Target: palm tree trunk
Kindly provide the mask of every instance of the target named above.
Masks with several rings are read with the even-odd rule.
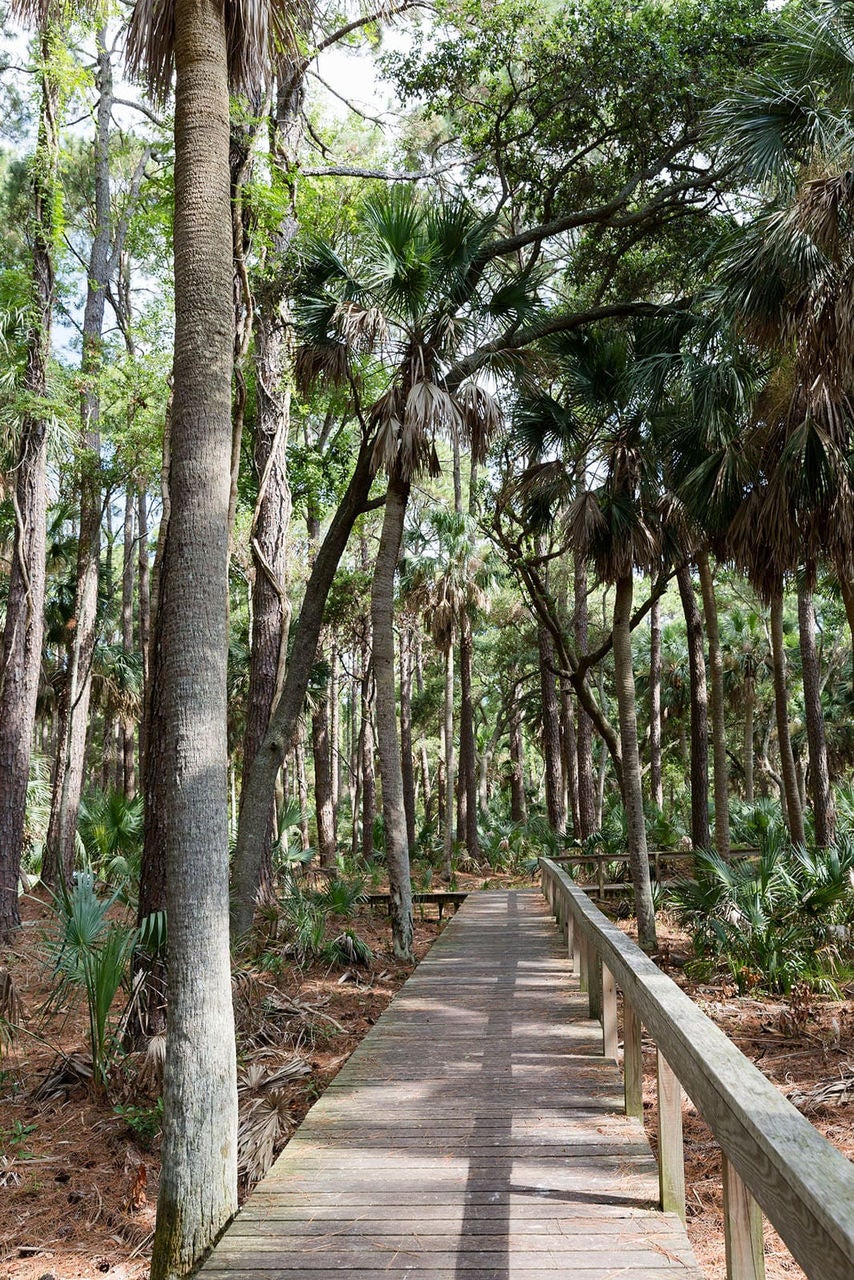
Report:
[[[563,802],[564,812],[570,816],[573,834],[577,839],[580,828],[578,801],[577,740],[574,706],[571,686],[562,676],[559,681],[561,728],[561,751],[563,782]]]
[[[695,597],[690,568],[684,563],[676,574],[686,625],[688,644],[691,693],[691,729],[690,774],[692,842],[695,848],[707,849],[710,845],[708,814],[708,703],[705,662],[703,650],[703,630],[702,621]]]
[[[455,772],[454,727],[454,645],[452,636],[445,654],[445,683],[444,688],[443,733],[445,764],[443,784],[444,788],[444,877],[449,883],[453,873],[452,862]]]
[[[803,816],[789,728],[788,711],[788,697],[783,626],[783,592],[781,583],[772,595],[770,603],[770,625],[776,720],[787,821],[792,842],[803,845],[805,839]]]
[[[304,724],[300,722],[294,747],[294,755],[297,792],[299,807],[299,827],[301,848],[304,853],[311,847],[309,828],[308,786],[306,770],[305,733]],[[265,887],[262,880],[262,889]]]
[[[312,715],[312,743],[314,774],[314,797],[318,839],[318,849],[321,867],[333,872],[337,865],[337,853],[334,828],[329,731],[329,690],[324,690],[320,697],[320,701]]]
[[[560,728],[560,719],[556,691],[555,662],[553,640],[545,625],[540,621],[538,625],[538,640],[543,733],[543,750],[545,769],[545,784],[547,816],[550,825],[557,835],[565,832],[565,815],[562,803],[562,778]]]
[[[362,789],[361,800],[361,826],[362,830],[361,853],[366,862],[374,858],[374,822],[376,814],[376,788],[372,686],[374,681],[370,638],[366,636],[363,658],[364,665],[361,686],[360,772]]]
[[[342,758],[340,749],[341,733],[340,717],[341,707],[341,675],[340,652],[333,636],[330,669],[330,753],[331,775],[332,830],[333,840],[337,843],[338,823],[341,789],[341,762]]]
[[[382,801],[389,882],[393,949],[396,956],[408,960],[412,958],[413,927],[408,835],[396,707],[394,634],[394,581],[399,556],[410,485],[393,472],[388,481],[382,530],[374,570],[371,605],[373,641],[373,663],[376,686],[377,741],[382,781]]]
[[[661,704],[662,656],[661,608],[660,600],[656,599],[651,606],[650,615],[650,774],[651,796],[653,803],[660,811],[663,807],[662,764],[662,727]]]
[[[414,769],[412,735],[412,631],[410,621],[403,621],[400,632],[400,726],[401,762],[404,808],[406,817],[407,839],[410,851],[414,848],[416,831],[415,776]]]
[[[714,771],[715,849],[723,857],[729,852],[730,839],[728,806],[729,800],[728,764],[726,750],[725,708],[723,678],[723,666],[715,589],[708,554],[704,551],[698,555],[697,562],[703,599],[711,678],[712,731]]]
[[[745,705],[743,747],[743,760],[745,780],[745,801],[752,804],[754,800],[754,726],[756,699],[753,675],[749,675],[745,677],[744,688],[744,701]]]
[[[14,478],[15,533],[7,594],[0,686],[0,942],[9,938],[19,926],[18,889],[30,762],[42,652],[45,581],[47,417],[27,412],[22,418]],[[55,70],[53,44],[59,33],[47,24],[41,34],[41,97],[36,154],[33,169],[31,233],[30,323],[23,388],[29,402],[36,405],[45,403],[54,289],[53,241],[58,153],[59,82]]]
[[[185,1275],[215,1239],[237,1207],[237,1093],[229,943],[227,742],[228,565],[233,333],[231,216],[229,205],[229,92],[224,8],[214,0],[177,0],[175,11],[175,203],[174,236],[176,323],[170,483],[171,508],[159,602],[163,676],[154,692],[164,736],[169,993],[162,1160],[151,1272],[152,1280]]]
[[[509,748],[511,764],[511,821],[522,824],[527,822],[527,810],[525,788],[524,753],[521,706],[518,697],[514,696],[511,703]]]
[[[232,928],[236,938],[250,927],[259,885],[266,834],[269,830],[271,800],[280,768],[292,745],[315,659],[328,594],[351,530],[368,497],[373,475],[372,449],[370,443],[362,441],[352,477],[320,547],[305,590],[281,694],[270,716],[269,724],[251,767],[244,779],[237,841],[232,868],[233,897]]]
[[[251,638],[246,721],[243,742],[243,761],[240,808],[242,814],[254,762],[263,742],[284,679],[291,610],[287,587],[287,548],[292,506],[286,459],[290,419],[290,383],[281,375],[289,359],[289,333],[277,314],[262,306],[256,316],[255,330],[257,383],[253,462],[258,488],[250,539],[253,565]],[[260,860],[256,889],[272,877],[270,864],[275,808],[274,791],[271,785],[257,835]]]
[[[598,825],[596,811],[596,796],[593,772],[593,725],[585,710],[579,704],[578,709],[576,731],[579,825],[577,835],[582,842],[595,831]],[[588,638],[587,568],[583,556],[575,555],[573,572],[574,576],[573,596],[574,628],[576,648],[579,655],[587,652]]]
[[[819,660],[816,644],[815,621],[812,592],[805,585],[798,590],[799,629],[805,714],[810,764],[809,773],[810,789],[813,808],[816,844],[823,849],[833,843],[835,836],[835,815],[829,774],[825,725],[821,702],[821,684]]]
[[[134,518],[135,496],[133,490],[129,485],[126,494],[124,521],[122,587],[122,645],[125,658],[130,662],[134,653],[134,617],[133,604],[135,560],[134,551]],[[128,798],[133,798],[136,791],[135,745],[135,730],[133,716],[125,712],[122,718],[123,791]]]
[[[651,887],[643,805],[631,639],[631,621],[633,590],[632,575],[617,579],[613,618],[613,652],[622,755],[622,793],[627,825],[628,851],[635,894],[639,945],[647,952],[655,951],[656,944],[656,929]]]
[[[464,610],[460,625],[460,774],[459,789],[461,796],[465,796],[463,837],[469,857],[476,860],[479,856],[477,767],[474,726],[474,712],[472,675],[473,641],[471,619]]]

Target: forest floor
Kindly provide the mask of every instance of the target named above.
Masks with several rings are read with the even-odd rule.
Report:
[[[44,1012],[53,989],[45,942],[52,918],[43,900],[33,896],[24,903],[25,929],[7,961],[26,1014],[25,1030],[0,1059],[0,1280],[96,1280],[101,1273],[119,1280],[142,1280],[147,1273],[159,1173],[155,1113],[151,1110],[157,1084],[140,1093],[138,1063],[131,1057],[115,1075],[110,1098],[97,1098],[73,1073],[57,1078],[49,1096],[36,1096],[39,1086],[55,1075],[58,1057],[85,1060],[86,1012],[81,1000]],[[854,1005],[804,996],[794,1001],[740,996],[727,982],[692,983],[683,970],[691,954],[689,940],[665,919],[660,930],[662,965],[786,1095],[791,1096],[820,1131],[850,1158],[854,1158]],[[277,967],[248,969],[242,995],[272,1011],[269,1026],[256,1010],[251,1017],[251,1042],[265,1045],[260,1054],[294,1053],[303,1058],[310,1074],[284,1084],[288,1125],[299,1121],[346,1060],[412,971],[391,957],[386,917],[362,908],[350,924],[375,952],[370,968],[343,971],[316,964],[303,968],[287,960]],[[719,1153],[709,1131],[686,1099],[684,1121],[689,1234],[707,1280],[724,1280]],[[801,1275],[777,1235],[765,1224],[767,1280],[793,1280]],[[430,906],[422,919],[416,909],[416,954],[421,960],[442,928]],[[644,1119],[655,1146],[654,1059],[648,1044]],[[490,878],[459,876],[459,889],[510,886],[509,879],[491,873]],[[848,1094],[833,1087],[848,1076]]]

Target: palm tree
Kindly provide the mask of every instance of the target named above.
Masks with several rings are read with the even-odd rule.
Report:
[[[174,252],[176,315],[169,493],[170,518],[160,577],[157,628],[158,680],[151,707],[163,757],[169,996],[164,1096],[163,1160],[152,1262],[153,1280],[186,1274],[214,1240],[237,1206],[237,1095],[229,945],[227,739],[228,568],[231,453],[231,389],[234,331],[229,106],[230,90],[255,92],[266,78],[271,31],[283,27],[277,7],[255,0],[225,8],[214,0],[139,0],[132,17],[128,45],[130,70],[143,76],[158,97],[166,98],[174,78],[175,199]]]
[[[465,514],[438,509],[428,512],[407,542],[406,589],[411,607],[422,610],[434,643],[445,660],[443,719],[445,754],[444,874],[448,880],[452,875],[453,824],[453,803],[456,767],[454,745],[454,644],[466,618],[475,623],[485,607],[494,578],[490,565],[476,543],[471,519]],[[478,854],[475,761],[473,755],[469,763],[470,777],[459,779],[459,787],[475,793],[475,803],[467,809],[466,847],[470,857],[476,858]],[[471,687],[461,690],[461,696],[471,698]]]
[[[532,464],[521,481],[531,520],[563,520],[568,540],[586,563],[591,563],[600,581],[615,584],[612,632],[622,771],[621,784],[641,946],[652,951],[656,944],[655,917],[651,893],[642,788],[631,636],[635,570],[659,569],[663,552],[660,530],[664,511],[648,402],[631,375],[632,337],[621,331],[593,330],[572,338],[563,348],[563,397],[559,401],[545,394],[521,397],[516,417],[516,435],[528,458],[546,459]],[[578,487],[575,464],[566,465],[570,449],[587,457],[587,482]]]
[[[388,475],[379,549],[374,569],[371,612],[377,723],[394,948],[401,957],[411,955],[412,933],[408,838],[396,713],[394,642],[394,583],[411,483],[424,471],[438,473],[437,436],[462,436],[482,461],[489,435],[499,419],[493,398],[470,381],[450,391],[444,377],[471,334],[502,313],[494,302],[489,275],[476,268],[495,219],[480,217],[463,199],[432,205],[400,190],[367,201],[361,211],[361,232],[339,253],[328,244],[314,244],[306,255],[305,276],[313,287],[298,306],[302,365],[314,369],[344,367],[356,391],[349,361],[360,352],[375,359],[371,375],[381,389],[367,408],[357,410],[374,428],[373,457]]]

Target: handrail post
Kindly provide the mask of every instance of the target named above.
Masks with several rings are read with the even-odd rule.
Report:
[[[603,967],[600,954],[592,941],[588,941],[588,999],[589,1015],[591,1019],[601,1020],[603,1015]]]
[[[600,901],[604,903],[605,897],[605,853],[600,850],[597,860],[598,862],[598,889]]]
[[[682,1123],[682,1092],[680,1083],[658,1047],[657,1054],[658,1125],[658,1159],[661,1208],[666,1212],[675,1212],[684,1223],[686,1219],[685,1184]]]
[[[573,964],[573,971],[579,982],[580,990],[584,989],[582,982],[583,956],[583,932],[580,925],[574,923],[573,930],[572,948]]]
[[[603,1049],[604,1057],[617,1061],[618,1057],[617,998],[615,979],[609,968],[602,964],[602,1011],[603,1033]]]
[[[728,1280],[764,1280],[765,1275],[762,1212],[741,1178],[722,1152],[723,1202],[727,1276]]]
[[[625,1108],[625,1114],[643,1119],[643,1069],[642,1046],[642,1026],[634,1007],[626,997],[624,991],[623,1008],[624,1052],[623,1059]]]
[[[575,959],[575,942],[576,930],[574,914],[568,903],[567,906],[567,952],[571,971],[576,972]]]

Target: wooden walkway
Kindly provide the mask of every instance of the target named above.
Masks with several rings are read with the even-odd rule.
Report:
[[[590,1018],[551,918],[539,892],[472,893],[416,971],[311,1111],[201,1270],[212,1280],[226,1271],[235,1280],[329,1280],[343,1271],[359,1276],[429,1280],[531,1280],[560,1272],[574,1280],[701,1280],[680,1220],[657,1211],[658,1171],[639,1123],[624,1116],[621,1078],[616,1064],[602,1057],[602,1028]]]

